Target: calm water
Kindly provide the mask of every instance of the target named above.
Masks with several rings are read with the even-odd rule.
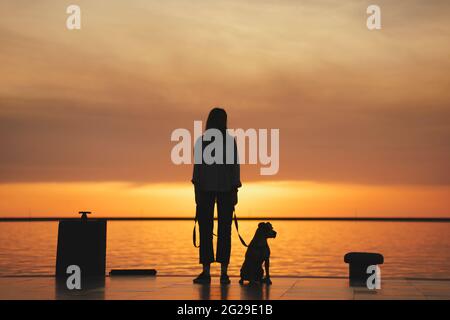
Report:
[[[273,225],[278,233],[278,238],[269,241],[272,253],[271,270],[273,275],[326,276],[347,276],[347,266],[343,261],[344,253],[351,251],[370,251],[383,253],[385,257],[385,263],[382,267],[382,275],[388,277],[406,277],[450,278],[450,223],[359,222],[274,221]],[[156,268],[160,274],[175,275],[193,275],[199,271],[197,251],[192,245],[192,221],[110,221],[108,225],[107,260],[107,272],[112,268]],[[11,275],[53,274],[56,254],[57,222],[1,222],[0,227],[0,276]],[[230,270],[231,275],[237,275],[245,252],[233,228],[232,259]],[[241,221],[242,236],[248,241],[253,236],[258,221]],[[213,273],[218,273],[219,265],[213,267]]]

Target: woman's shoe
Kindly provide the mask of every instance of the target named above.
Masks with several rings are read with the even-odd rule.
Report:
[[[211,276],[209,274],[205,274],[203,271],[201,274],[194,279],[193,278],[193,283],[198,284],[210,284],[211,280]]]
[[[230,280],[228,275],[226,274],[222,274],[220,277],[220,283],[223,284],[230,284]]]

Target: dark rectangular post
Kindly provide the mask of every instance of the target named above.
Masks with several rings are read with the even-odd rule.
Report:
[[[69,265],[77,265],[81,270],[81,280],[96,278],[104,278],[106,266],[106,243],[107,221],[98,219],[81,219],[79,220],[63,220],[59,222],[56,267],[56,276],[57,280],[61,280],[65,279],[69,276],[66,272]]]

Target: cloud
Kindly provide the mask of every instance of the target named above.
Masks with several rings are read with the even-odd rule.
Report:
[[[371,34],[365,27],[365,4],[357,1],[336,5],[335,1],[266,1],[257,7],[249,2],[220,2],[192,5],[182,1],[162,3],[134,1],[128,5],[112,1],[109,11],[88,1],[80,3],[86,20],[78,34],[64,30],[64,9],[50,0],[44,4],[47,10],[37,11],[14,2],[4,2],[2,13],[21,17],[20,22],[5,17],[0,24],[2,77],[0,83],[0,182],[94,181],[159,182],[189,181],[191,167],[175,167],[170,160],[170,132],[177,127],[192,128],[193,120],[205,119],[210,107],[222,105],[229,111],[230,127],[280,128],[281,142],[280,174],[270,179],[373,184],[450,184],[450,177],[447,168],[450,157],[447,142],[450,138],[449,111],[448,43],[442,40],[450,34],[446,18],[442,13],[448,2],[435,1],[436,6],[414,1],[402,2],[380,2],[383,12],[383,31]],[[259,167],[243,167],[243,181],[267,179],[258,175]]]

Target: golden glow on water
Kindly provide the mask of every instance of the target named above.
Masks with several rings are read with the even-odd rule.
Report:
[[[450,187],[379,186],[368,186],[306,182],[281,181],[266,183],[245,183],[239,194],[239,203],[236,210],[240,216],[336,216],[366,216],[441,217],[450,216],[448,201],[450,194]],[[72,216],[82,209],[88,209],[95,212],[96,216],[130,216],[139,217],[164,216],[191,217],[194,212],[194,201],[193,188],[190,183],[142,184],[110,183],[56,183],[30,184],[0,184],[0,216],[6,217],[11,216],[31,217],[46,216]]]
[[[346,276],[349,268],[343,261],[343,256],[350,251],[381,252],[385,258],[385,264],[381,266],[383,277],[409,277],[450,278],[450,223],[361,222],[272,221],[273,225],[278,233],[277,238],[269,240],[272,254],[271,270],[274,275],[321,276]],[[199,272],[197,249],[192,246],[192,221],[108,221],[107,250],[107,272],[112,268],[156,268],[160,274],[181,275],[192,275]],[[53,274],[55,263],[57,232],[57,222],[9,222],[0,224],[0,275]],[[237,276],[245,253],[245,248],[241,245],[233,227],[230,273]],[[240,226],[241,234],[248,242],[254,234],[258,221],[241,221]],[[213,265],[212,270],[215,275],[219,271],[219,265]]]

